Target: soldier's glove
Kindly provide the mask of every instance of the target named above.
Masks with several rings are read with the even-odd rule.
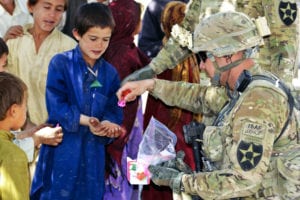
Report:
[[[168,186],[176,193],[180,193],[181,191],[181,180],[184,173],[172,168],[168,168],[158,165],[150,165],[148,168],[151,173],[151,179],[156,185],[163,186]]]
[[[156,74],[155,73],[151,67],[147,66],[142,68],[138,70],[137,70],[123,79],[122,83],[121,83],[122,85],[129,81],[135,81],[139,80],[150,79],[154,77],[155,77]]]
[[[181,150],[176,153],[176,157],[174,159],[167,161],[166,161],[161,164],[161,166],[169,168],[173,168],[182,172],[189,174],[193,173],[192,169],[183,161],[185,156],[185,155],[184,151]]]

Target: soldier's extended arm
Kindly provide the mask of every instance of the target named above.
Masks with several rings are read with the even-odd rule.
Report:
[[[191,111],[195,113],[201,113],[210,115],[213,114],[218,113],[227,101],[228,97],[226,93],[225,88],[200,86],[200,84],[196,84],[183,82],[175,82],[157,79],[155,79],[155,85],[154,89],[150,93],[151,95],[161,100],[165,103],[170,106],[175,106]]]
[[[275,140],[278,136],[284,124],[288,114],[286,104],[280,104],[280,102],[284,102],[286,97],[281,92],[276,94],[273,88],[266,89],[264,84],[263,86],[252,90],[248,90],[246,95],[240,98],[236,105],[225,117],[223,121],[224,126],[217,127],[212,131],[213,126],[209,127],[211,131],[205,131],[203,139],[204,144],[212,147],[216,147],[216,141],[220,141],[224,150],[219,151],[220,156],[215,156],[215,161],[211,156],[212,161],[218,163],[219,169],[214,171],[194,174],[183,174],[171,167],[153,166],[149,169],[152,174],[152,180],[155,184],[170,186],[174,192],[179,192],[184,191],[189,194],[198,195],[205,199],[228,199],[238,197],[248,197],[257,198],[274,197],[278,191],[276,190],[277,178],[273,173],[274,167],[270,167],[270,161],[273,150],[273,145]],[[291,140],[290,135],[281,135],[281,142],[284,143]],[[278,111],[274,117],[274,110]]]
[[[157,74],[161,73],[167,69],[173,69],[177,64],[181,62],[191,54],[191,51],[185,46],[180,43],[182,43],[181,38],[186,39],[186,37],[176,37],[172,34],[168,41],[155,58],[153,58],[149,65],[146,66],[144,70],[139,70],[128,76],[122,81],[122,84],[129,81],[146,79],[149,78],[153,78]],[[213,1],[209,0],[190,0],[190,1],[187,7],[185,17],[179,27],[188,32],[193,33],[196,25],[204,18],[214,13],[221,11],[230,10],[234,10],[235,5],[231,1],[223,0],[217,0]]]
[[[150,64],[143,69],[139,70],[128,76],[123,80],[122,84],[128,81],[139,80],[150,78],[152,78],[157,74],[159,74],[167,69],[171,69],[175,67],[178,63],[182,62],[185,58],[191,54],[191,51],[186,47],[182,47],[174,38],[170,37],[168,41],[155,58],[153,58]],[[202,0],[191,0],[187,7],[187,11],[185,17],[182,22],[181,25],[183,28],[191,32],[193,32],[195,25],[198,23],[200,10],[201,8]]]

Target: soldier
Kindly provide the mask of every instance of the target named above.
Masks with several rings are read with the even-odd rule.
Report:
[[[176,26],[173,36],[155,58],[153,58],[150,64],[146,67],[137,71],[124,79],[123,83],[132,80],[139,80],[149,78],[161,73],[165,70],[174,68],[177,64],[187,57],[191,52],[186,43],[186,37],[180,38],[176,32],[193,32],[195,24],[200,20],[214,13],[221,11],[231,11],[236,9],[237,11],[246,13],[252,18],[263,17],[264,15],[271,30],[271,35],[264,40],[265,44],[260,50],[260,54],[258,62],[263,68],[272,72],[284,80],[291,88],[292,79],[297,76],[297,57],[299,38],[299,20],[296,0],[256,0],[252,1],[248,0],[218,0],[214,1],[206,0],[190,0],[185,19],[180,26]]]
[[[196,113],[202,113],[206,116],[216,115],[215,122],[206,127],[201,135],[203,143],[202,149],[206,156],[213,164],[213,171],[190,174],[185,174],[172,165],[167,166],[163,164],[149,167],[152,177],[152,181],[158,185],[170,186],[177,193],[184,191],[189,194],[198,195],[204,199],[224,199],[235,198],[256,199],[260,198],[295,199],[300,198],[300,194],[296,191],[300,185],[288,185],[277,183],[283,176],[278,174],[276,167],[277,156],[294,148],[297,144],[297,122],[294,111],[293,100],[288,89],[282,82],[269,72],[263,70],[253,59],[257,46],[261,44],[263,38],[259,35],[257,27],[246,14],[235,12],[222,12],[210,16],[198,24],[192,37],[193,52],[206,52],[206,57],[202,56],[202,64],[205,69],[211,71],[215,79],[219,79],[221,86],[202,86],[197,84],[151,79],[125,83],[117,93],[119,100],[123,92],[130,90],[129,94],[123,98],[127,101],[133,100],[147,90],[155,97],[160,99],[168,105],[181,107]]]
[[[265,16],[271,29],[271,36],[264,38],[264,46],[260,50],[258,62],[264,69],[270,71],[281,78],[283,80],[292,88],[292,79],[297,77],[298,65],[297,57],[299,40],[299,22],[300,24],[296,0],[265,0],[267,1],[257,0],[252,1],[246,0],[237,0],[237,10],[245,13],[253,18],[256,18],[260,16]]]

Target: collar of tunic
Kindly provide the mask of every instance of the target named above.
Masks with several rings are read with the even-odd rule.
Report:
[[[0,139],[3,140],[7,140],[12,141],[14,138],[14,136],[11,132],[3,130],[0,130]]]

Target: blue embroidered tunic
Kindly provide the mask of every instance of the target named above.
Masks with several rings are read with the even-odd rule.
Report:
[[[106,120],[119,124],[122,122],[122,109],[117,106],[117,98],[115,93],[120,86],[119,76],[115,68],[102,58],[98,59],[92,69],[97,73],[92,73],[87,69],[87,65],[83,58],[79,45],[74,49],[54,56],[50,63],[49,68],[46,87],[46,103],[49,116],[48,122],[52,124],[58,123],[62,126],[64,135],[62,143],[56,147],[44,145],[40,149],[39,159],[32,185],[31,192],[31,199],[80,200],[99,200],[103,198],[104,190],[105,160],[105,145],[111,142],[110,138],[93,135],[87,126],[82,126],[79,124],[80,114],[96,117],[101,121]],[[97,87],[90,87],[96,79],[101,84]]]

